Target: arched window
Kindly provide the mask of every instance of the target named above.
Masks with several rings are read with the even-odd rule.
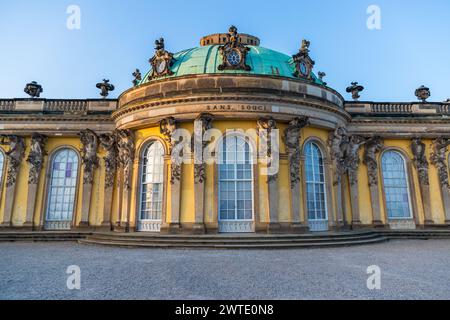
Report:
[[[141,184],[139,217],[138,222],[138,231],[160,231],[162,218],[164,183],[164,146],[158,141],[153,141],[143,151],[140,178]]]
[[[3,181],[3,176],[5,157],[3,152],[1,150],[0,152],[0,183],[4,182]],[[0,185],[0,193],[1,191],[1,186],[3,185]]]
[[[58,151],[56,153],[53,157],[51,165],[51,173],[48,191],[48,198],[45,229],[70,229],[75,206],[75,199],[78,177],[78,161],[79,161],[76,151],[66,148]]]
[[[309,225],[311,231],[323,231],[328,230],[328,219],[326,201],[326,190],[324,169],[323,156],[319,147],[314,142],[310,142],[305,145],[304,153],[305,157],[305,171],[306,193],[307,212]]]
[[[219,157],[219,232],[253,232],[254,228],[253,223],[253,176],[252,155],[249,144],[243,137],[237,136],[229,136],[225,138],[220,146]]]
[[[405,162],[403,156],[397,151],[390,150],[383,153],[382,158],[382,172],[387,214],[389,219],[399,219],[412,218],[411,202]]]

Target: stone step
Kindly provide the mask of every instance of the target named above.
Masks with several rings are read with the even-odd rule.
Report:
[[[376,236],[377,233],[370,231],[368,232],[357,232],[335,233],[300,234],[291,234],[287,235],[277,234],[235,234],[229,235],[225,234],[209,235],[185,235],[181,234],[177,235],[163,235],[156,233],[95,233],[89,237],[102,238],[107,238],[112,237],[116,239],[138,239],[143,241],[148,240],[154,240],[158,239],[165,240],[215,240],[220,239],[241,241],[272,240],[279,240],[284,239],[288,240],[295,239],[303,239],[307,240],[322,239],[328,239],[332,238],[334,239],[365,236]]]
[[[218,244],[208,243],[204,244],[182,243],[157,243],[151,242],[145,243],[139,242],[117,241],[101,241],[86,239],[79,240],[78,242],[82,244],[92,245],[115,246],[133,248],[160,248],[183,249],[285,249],[308,248],[340,247],[345,246],[363,245],[374,244],[388,241],[388,239],[384,237],[371,238],[373,239],[359,240],[355,239],[350,241],[337,242],[333,241],[322,242],[306,241],[295,243],[281,243],[259,244],[245,244],[241,243],[231,244]]]
[[[74,232],[0,232],[0,242],[28,241],[34,241],[32,242],[43,241],[74,241],[85,238],[92,233]]]

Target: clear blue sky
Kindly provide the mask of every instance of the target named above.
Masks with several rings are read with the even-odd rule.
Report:
[[[297,53],[302,37],[311,40],[311,54],[316,62],[315,71],[326,71],[328,84],[349,99],[345,89],[351,81],[358,81],[366,87],[361,99],[380,101],[415,101],[414,90],[424,83],[432,89],[432,101],[443,101],[450,97],[450,1],[446,0],[338,0],[271,0],[222,1],[202,0],[172,0],[168,1],[134,0],[38,0],[0,0],[0,98],[25,97],[23,89],[27,82],[35,80],[44,86],[44,98],[99,98],[95,84],[104,78],[109,78],[116,88],[110,97],[115,97],[131,86],[132,71],[139,67],[144,74],[149,68],[148,60],[153,54],[154,39],[165,36],[167,49],[174,52],[197,46],[201,37],[207,34],[227,31],[229,25],[235,24],[241,32],[259,36],[262,46],[290,54]],[[81,30],[66,29],[67,7],[74,4],[81,8]],[[366,25],[368,5],[377,4],[381,10],[381,30],[369,30]]]

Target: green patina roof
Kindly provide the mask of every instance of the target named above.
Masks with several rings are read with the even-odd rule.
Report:
[[[222,58],[219,52],[220,45],[211,45],[185,50],[173,55],[175,60],[171,69],[174,74],[170,76],[166,76],[166,78],[178,77],[188,75],[221,73],[222,74],[242,74],[259,75],[276,76],[295,79],[299,79],[294,76],[295,68],[293,60],[291,56],[269,49],[257,46],[247,46],[251,49],[247,56],[247,64],[251,67],[251,71],[235,70],[218,70],[218,66],[222,63]],[[152,74],[151,69],[143,79],[141,84],[149,82],[148,77]],[[319,84],[323,83],[313,74],[314,81]]]

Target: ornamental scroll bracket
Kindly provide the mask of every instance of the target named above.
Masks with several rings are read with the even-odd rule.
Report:
[[[6,187],[8,188],[13,186],[16,184],[17,178],[19,171],[20,165],[25,155],[25,140],[23,137],[15,135],[3,135],[0,140],[0,144],[7,145],[9,146],[9,151],[5,153],[7,160],[7,170]]]
[[[41,172],[44,158],[47,154],[45,150],[45,145],[48,139],[47,136],[36,133],[33,133],[31,141],[31,149],[29,153],[26,161],[28,162],[30,167],[29,172],[28,184],[33,185],[38,184],[39,180],[39,176]]]
[[[382,150],[383,146],[383,140],[381,137],[377,136],[368,139],[366,143],[364,152],[363,163],[367,166],[368,170],[368,174],[369,186],[378,186],[378,167],[377,154]]]
[[[412,138],[411,146],[411,150],[413,154],[413,163],[418,173],[418,177],[421,185],[424,186],[429,186],[429,163],[426,156],[426,146],[419,137]]]
[[[115,134],[118,152],[118,166],[123,168],[124,178],[124,186],[125,190],[131,190],[131,171],[134,159],[135,151],[134,132],[128,129],[123,130],[116,130],[114,134]]]
[[[301,130],[309,124],[309,117],[297,117],[290,121],[288,127],[284,130],[283,141],[285,145],[288,156],[290,171],[291,188],[293,189],[300,181],[300,171],[301,149],[300,141],[301,137]]]
[[[81,153],[82,162],[84,167],[83,184],[93,184],[94,173],[95,169],[99,166],[99,159],[97,155],[98,145],[98,138],[95,132],[89,129],[87,129],[80,132],[80,140],[82,144]]]

